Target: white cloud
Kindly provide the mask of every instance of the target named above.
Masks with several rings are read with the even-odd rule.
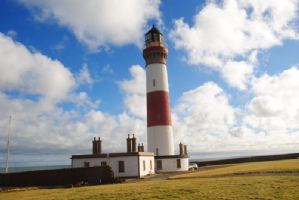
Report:
[[[71,72],[62,65],[59,61],[50,59],[38,52],[31,53],[26,47],[19,43],[15,42],[10,38],[0,33],[0,61],[1,59],[0,68],[0,89],[6,91],[17,90],[24,93],[39,95],[58,100],[65,99],[69,93],[76,85],[75,80]]]
[[[258,1],[244,0],[239,1],[235,0],[226,0],[219,3],[215,1],[208,1],[207,5],[194,17],[194,24],[191,26],[184,22],[183,18],[174,20],[175,28],[169,32],[169,36],[174,43],[176,49],[184,49],[188,57],[184,59],[189,63],[197,65],[202,64],[220,71],[231,86],[244,90],[246,83],[254,71],[251,65],[257,63],[256,55],[259,50],[265,50],[278,45],[282,45],[284,39],[299,39],[296,26],[292,23],[297,19],[298,4],[298,0],[273,1],[269,0]],[[232,81],[229,73],[236,74]],[[233,61],[236,57],[239,61]],[[235,62],[239,62],[238,66]]]
[[[260,96],[253,98],[248,107],[251,112],[255,115],[261,117],[270,117],[279,115],[283,110],[283,104],[281,100],[279,99],[273,98],[275,97],[268,95],[264,95],[266,96]]]
[[[86,111],[86,108],[94,108],[94,109],[98,108],[98,107],[101,102],[101,100],[97,100],[94,102],[91,101],[87,93],[85,92],[81,92],[77,94],[75,93],[73,93],[69,95],[68,101],[71,102],[75,103],[77,107],[83,107]]]
[[[4,151],[7,139],[8,116],[12,116],[12,123],[11,146],[17,160],[20,165],[28,164],[27,159],[33,162],[29,165],[36,165],[39,163],[46,163],[57,164],[57,162],[68,163],[70,155],[75,154],[89,153],[91,150],[91,141],[94,136],[100,136],[103,141],[103,151],[108,152],[121,152],[126,150],[124,147],[126,140],[127,134],[135,134],[139,142],[146,143],[146,120],[129,116],[125,111],[118,115],[114,115],[96,110],[101,100],[91,101],[86,92],[76,92],[70,88],[59,100],[50,95],[44,94],[36,100],[32,100],[31,96],[26,96],[36,89],[32,86],[29,91],[19,87],[20,83],[13,79],[1,79],[0,106],[0,151]],[[44,65],[48,64],[47,69],[51,70],[52,62],[57,63],[59,61],[52,61],[39,53],[30,53],[23,44],[15,43],[9,38],[1,35],[1,44],[10,44],[0,46],[0,52],[6,52],[6,59],[22,57],[24,60],[29,59],[34,60],[34,56],[37,54],[47,60]],[[125,100],[135,94],[144,95],[139,84],[143,84],[145,91],[145,85],[138,76],[145,76],[144,70],[139,66],[132,66],[130,70],[132,74],[132,80],[126,80],[123,85]],[[61,104],[66,101],[73,103],[78,107],[83,107],[87,114],[83,115],[74,110],[66,111]],[[88,70],[86,65],[84,65],[77,79],[77,83],[88,83]],[[6,62],[3,62],[2,68],[3,74],[10,74],[13,69],[14,63],[10,63],[11,68],[5,67]],[[9,89],[18,92],[22,90],[25,96],[19,97],[4,92]],[[42,79],[39,77],[44,75],[37,72],[35,79],[46,82],[35,86],[40,88],[40,85],[48,85],[47,81],[52,79]],[[28,74],[33,73],[32,70],[36,70],[34,64],[41,64],[38,62],[31,62],[32,65],[26,69]],[[64,69],[59,74],[64,81],[68,81],[69,76],[64,76]],[[136,94],[132,84],[136,84],[141,92]],[[50,162],[54,155],[60,155],[59,160]],[[71,72],[67,71],[72,78],[76,87],[75,80]],[[5,86],[14,83],[15,85],[12,89]],[[22,74],[18,68],[19,75],[18,80],[22,79]],[[24,79],[22,84],[27,84],[28,80]],[[38,154],[40,158],[31,158]],[[8,45],[12,51],[6,50]],[[58,67],[65,68],[61,63]],[[26,154],[26,159],[21,155]],[[58,94],[60,88],[56,88]],[[145,100],[142,106],[145,107]]]
[[[13,30],[10,30],[5,34],[13,38],[17,36],[17,32]]]
[[[102,73],[106,73],[113,74],[114,73],[109,64],[105,65],[102,69]]]
[[[39,52],[31,52],[23,45],[0,33],[0,101],[0,148],[3,152],[7,138],[8,116],[12,116],[12,126],[11,143],[14,153],[30,155],[38,153],[44,155],[61,153],[70,155],[76,145],[77,151],[85,151],[90,148],[89,143],[90,139],[89,132],[89,128],[82,119],[80,121],[80,116],[75,110],[66,111],[61,107],[61,103],[68,102],[72,102],[80,107],[96,108],[101,101],[91,102],[88,96],[85,92],[76,93],[75,90],[78,86],[73,74],[58,61],[49,58]],[[85,83],[91,80],[85,77],[87,68],[82,68],[80,77],[84,77]]]
[[[254,68],[255,67],[251,64],[247,63],[243,61],[238,62],[232,61],[230,61],[226,63],[221,70],[223,78],[228,82],[231,86],[239,88],[240,90],[244,90],[247,89],[247,84],[249,84],[249,81],[252,75]]]
[[[93,128],[97,136],[100,136],[103,141],[103,151],[108,152],[122,152],[127,151],[125,147],[127,134],[135,134],[139,143],[141,142],[146,143],[146,122],[143,120],[130,117],[125,112],[121,114],[117,115],[113,115],[99,111],[91,110],[86,116],[86,121],[88,126]]]
[[[219,86],[212,82],[209,82],[193,90],[183,93],[177,104],[173,110],[173,116],[172,114],[175,139],[177,145],[181,140],[189,144],[191,149],[198,149],[198,145],[208,146],[204,143],[211,143],[210,139],[214,137],[213,135],[222,135],[227,133],[230,126],[235,125],[235,117],[236,111],[229,103],[229,97]]]
[[[87,84],[92,85],[94,81],[93,80],[90,76],[89,70],[88,69],[87,64],[84,64],[77,77],[76,80],[79,85],[82,85]]]
[[[133,65],[129,70],[132,77],[132,79],[130,80],[124,80],[120,82],[118,82],[119,87],[124,91],[126,95],[124,101],[125,108],[129,110],[130,113],[134,115],[139,117],[146,118],[146,76],[145,71],[141,66],[137,65]]]
[[[81,143],[86,142],[90,139],[85,135],[79,136],[83,133],[88,131],[88,127],[81,122],[71,122],[76,117],[77,113],[73,111],[67,112],[58,107],[52,102],[44,99],[37,102],[27,99],[14,99],[5,94],[0,93],[0,108],[1,112],[0,121],[0,131],[1,129],[0,140],[3,144],[7,139],[8,116],[12,115],[11,138],[11,142],[13,153],[22,154],[22,153],[29,154],[36,154],[37,152],[42,155],[47,154],[55,154],[59,152],[72,152],[72,147],[77,145],[83,148],[78,149],[85,149],[87,145]],[[1,144],[0,147],[2,151],[5,146]]]
[[[36,20],[43,22],[49,20],[53,20],[61,26],[65,26],[73,32],[79,41],[88,46],[89,49],[93,51],[97,51],[99,47],[110,48],[106,46],[112,45],[121,46],[127,44],[134,44],[140,47],[142,44],[143,35],[148,21],[154,19],[161,23],[159,7],[161,3],[160,0],[143,0],[145,1],[133,0],[127,1],[109,0],[101,1],[91,0],[83,2],[79,0],[68,1],[64,0],[43,1],[33,0],[20,0],[18,1],[31,10]]]
[[[252,86],[252,90],[255,96],[252,100],[247,106],[247,109],[250,115],[246,116],[244,119],[244,123],[249,125],[258,130],[263,130],[269,132],[269,134],[278,134],[289,133],[299,128],[299,97],[298,93],[299,87],[299,71],[296,67],[292,67],[292,68],[284,71],[280,74],[271,76],[265,73],[262,77],[254,79]]]

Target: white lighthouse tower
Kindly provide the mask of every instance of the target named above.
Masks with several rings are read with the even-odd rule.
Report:
[[[147,102],[147,136],[148,152],[154,152],[156,156],[163,155],[174,155],[173,135],[172,131],[171,114],[170,106],[169,93],[167,70],[166,60],[168,56],[168,47],[163,42],[163,35],[154,25],[152,29],[145,34],[146,40],[145,48],[143,51],[143,56],[146,62],[146,80]]]
[[[154,152],[156,163],[156,171],[160,172],[169,171],[173,171],[188,170],[189,161],[189,157],[187,154],[187,146],[182,144],[179,145],[180,149],[180,155],[174,155],[174,147],[172,127],[170,102],[169,97],[169,91],[167,69],[166,61],[168,56],[168,46],[163,41],[163,34],[153,25],[152,29],[145,34],[145,43],[143,51],[143,57],[146,62],[146,80],[147,102],[147,140],[148,152]]]

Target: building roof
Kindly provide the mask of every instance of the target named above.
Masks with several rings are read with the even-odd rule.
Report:
[[[152,29],[149,30],[145,35],[149,34],[150,33],[157,33],[163,35],[160,31],[160,30],[155,27],[155,25],[154,23]]]
[[[154,153],[152,152],[129,152],[131,153],[125,152],[121,152],[123,153],[109,153],[97,154],[93,154],[77,155],[72,155],[72,158],[70,159],[75,159],[92,158],[101,158],[116,157],[120,157],[137,156],[154,156]]]

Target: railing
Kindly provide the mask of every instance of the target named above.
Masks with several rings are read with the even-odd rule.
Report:
[[[165,43],[156,41],[154,42],[146,43],[142,48],[143,50],[150,47],[156,46],[160,46],[165,48],[168,49],[168,45]]]

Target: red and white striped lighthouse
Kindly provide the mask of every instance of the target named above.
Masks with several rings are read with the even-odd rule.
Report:
[[[146,62],[146,78],[147,100],[147,134],[148,152],[154,152],[156,156],[169,155],[174,155],[173,135],[172,131],[171,112],[169,96],[169,92],[167,70],[166,60],[168,56],[168,47],[163,41],[163,36],[161,32],[153,25],[152,29],[148,31],[145,35],[145,43],[143,52],[143,56]]]

